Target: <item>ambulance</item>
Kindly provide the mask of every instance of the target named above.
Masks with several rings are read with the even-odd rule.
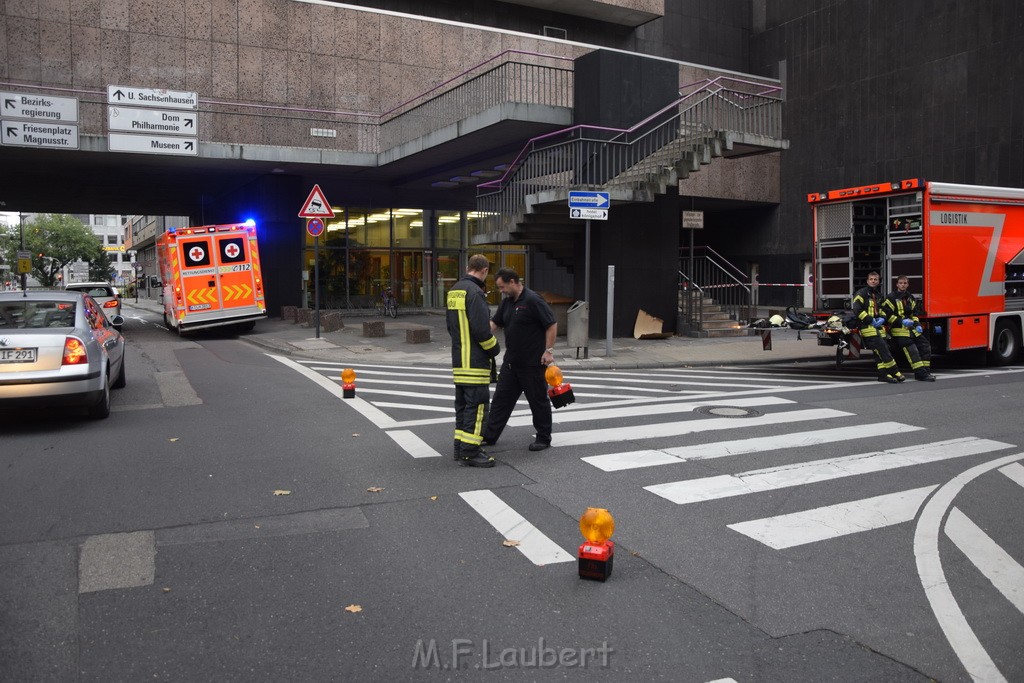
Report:
[[[257,319],[266,317],[266,307],[255,223],[249,221],[244,223],[170,229],[158,238],[156,245],[157,256],[162,282],[162,295],[165,323],[168,328],[181,334],[194,330],[219,326],[231,326],[240,331],[252,330]]]
[[[807,194],[813,213],[815,315],[822,318],[850,308],[852,293],[864,285],[869,271],[880,272],[883,294],[893,291],[897,276],[909,277],[909,290],[921,300],[925,314],[922,319],[935,353],[975,349],[986,349],[991,364],[1006,365],[1020,359],[1024,313],[1024,189],[931,182],[916,178]]]

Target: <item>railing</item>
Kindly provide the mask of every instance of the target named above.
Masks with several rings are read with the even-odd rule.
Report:
[[[514,50],[507,50],[467,70],[424,93],[382,114],[380,129],[380,150],[387,150],[441,129],[447,126],[505,103],[534,104],[571,108],[573,104],[573,68],[571,59],[557,56]]]
[[[778,87],[723,77],[687,85],[682,97],[628,129],[580,125],[530,139],[501,178],[478,186],[478,209],[485,217],[477,224],[476,235],[512,230],[528,209],[527,201],[530,196],[549,190],[622,188],[640,189],[659,177],[667,167],[705,150],[726,131],[781,139],[781,99]]]
[[[701,330],[703,326],[703,300],[705,296],[704,292],[690,277],[680,270],[679,275],[679,314],[682,319],[682,326],[678,331],[679,335]]]
[[[695,247],[692,259],[687,246],[680,250],[680,264],[688,273],[686,281],[695,285],[684,293],[683,289],[684,281],[680,280],[681,301],[689,303],[689,311],[679,310],[684,317],[694,314],[694,306],[700,309],[704,298],[710,298],[727,313],[731,319],[745,324],[750,320],[752,308],[752,295],[749,278],[710,247]],[[695,304],[692,300],[692,289],[699,289],[702,295],[700,301]]]

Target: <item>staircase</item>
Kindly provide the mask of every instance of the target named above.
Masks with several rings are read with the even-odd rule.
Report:
[[[470,239],[474,244],[511,242],[536,245],[571,272],[573,244],[579,237],[580,223],[569,218],[564,210],[570,190],[595,190],[608,192],[613,205],[634,202],[653,202],[657,196],[676,191],[679,182],[719,157],[737,157],[789,148],[788,141],[781,139],[781,101],[778,88],[732,78],[721,77],[693,84],[681,98],[627,130],[577,126],[530,140],[501,179],[478,185],[478,211],[481,217]]]
[[[744,273],[710,247],[695,247],[692,255],[687,247],[680,250],[680,261],[677,329],[680,335],[699,337],[749,336],[755,332],[747,327],[752,313],[752,294],[750,282]]]

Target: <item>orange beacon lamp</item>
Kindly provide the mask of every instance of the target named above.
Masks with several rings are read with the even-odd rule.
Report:
[[[580,578],[595,580],[603,582],[611,575],[613,567],[614,551],[614,542],[610,540],[615,528],[614,519],[607,509],[589,507],[580,519],[580,529],[586,541],[578,547],[578,570]]]

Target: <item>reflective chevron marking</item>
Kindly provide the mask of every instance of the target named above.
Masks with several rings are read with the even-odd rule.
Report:
[[[542,565],[576,561],[576,557],[565,551],[509,506],[490,490],[478,490],[458,493],[459,495],[506,539],[519,541],[515,548],[536,565]]]
[[[938,485],[934,485],[804,511],[727,525],[731,529],[773,548],[779,550],[905,522],[912,521],[926,498]]]
[[[441,457],[441,454],[409,430],[395,430],[386,432],[392,439],[410,455],[414,458],[420,458]]]
[[[944,528],[946,535],[975,566],[1016,609],[1024,615],[1024,568],[979,527],[957,508],[953,507],[948,515]]]
[[[557,433],[552,445],[556,447],[629,441],[653,438],[670,437],[703,432],[770,425],[801,421],[830,419],[841,417],[851,417],[851,413],[829,409],[808,409],[778,413],[774,413],[741,419],[729,417],[652,424]],[[730,401],[730,405],[736,405],[736,401]]]
[[[789,448],[798,448],[860,438],[870,438],[920,430],[924,428],[895,422],[883,422],[863,425],[855,425],[812,431],[692,445],[656,450],[640,450],[585,457],[582,460],[605,471],[615,471],[691,461],[717,458]]]
[[[686,504],[774,490],[852,476],[957,458],[1014,447],[1010,444],[972,437],[922,444],[875,452],[820,460],[797,464],[760,469],[734,475],[725,475],[660,484],[644,487],[645,489],[677,504]]]

